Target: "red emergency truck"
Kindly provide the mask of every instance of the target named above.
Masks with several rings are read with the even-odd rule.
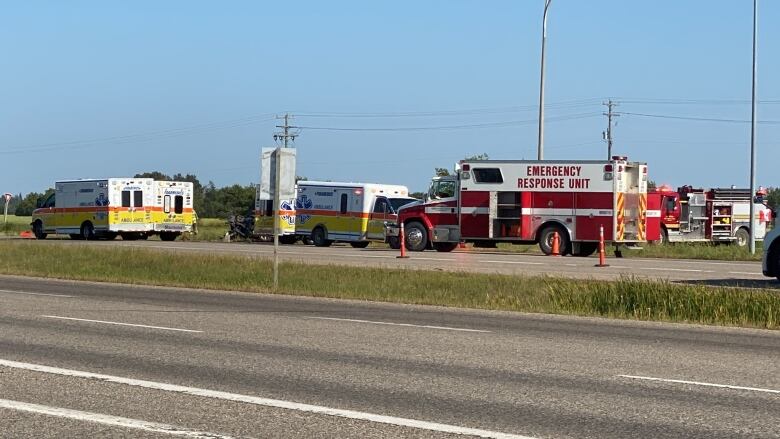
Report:
[[[476,246],[489,247],[501,242],[518,243],[538,243],[544,253],[551,254],[554,232],[559,233],[561,253],[585,256],[593,254],[597,249],[601,227],[606,241],[615,245],[641,243],[659,239],[659,211],[648,212],[647,183],[647,164],[630,162],[624,157],[613,157],[610,161],[462,160],[456,167],[455,175],[433,178],[424,202],[404,206],[399,212],[399,224],[404,223],[406,247],[413,252],[431,248],[440,251],[452,251],[461,242],[471,242]],[[391,227],[387,233],[398,234],[398,227]]]

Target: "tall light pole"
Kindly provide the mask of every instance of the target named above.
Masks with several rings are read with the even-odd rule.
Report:
[[[545,0],[543,19],[542,48],[541,51],[541,69],[540,82],[539,117],[538,140],[538,159],[541,160],[544,158],[544,94],[545,72],[545,57],[546,35],[547,19],[548,9],[552,0]]]
[[[751,146],[750,169],[750,194],[751,200],[749,213],[750,217],[750,231],[749,250],[751,254],[755,254],[755,241],[754,237],[755,223],[755,206],[754,199],[756,191],[755,165],[756,159],[756,123],[757,112],[756,89],[757,63],[757,38],[758,0],[753,0],[753,51],[752,74],[752,100],[751,123]]]

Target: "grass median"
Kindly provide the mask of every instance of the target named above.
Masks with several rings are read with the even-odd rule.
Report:
[[[627,319],[652,320],[780,329],[780,294],[771,291],[686,285],[626,278],[614,282],[588,281],[549,277],[532,277],[372,268],[281,263],[279,292],[283,294],[483,309],[609,317]],[[172,253],[143,249],[89,247],[68,243],[15,241],[3,243],[0,249],[0,273],[67,279],[229,290],[272,293],[270,260],[233,256]]]

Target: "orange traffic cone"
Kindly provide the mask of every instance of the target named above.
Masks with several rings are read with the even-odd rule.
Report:
[[[401,254],[396,258],[408,258],[410,257],[406,255],[405,240],[405,234],[404,225],[402,222],[400,225],[400,234],[399,238],[400,244],[400,250]]]
[[[551,256],[560,256],[560,237],[558,232],[554,230],[552,240],[552,249]]]
[[[30,231],[23,231],[18,235],[22,238],[31,239],[31,238],[35,238],[34,234]]]
[[[609,267],[606,263],[605,247],[604,236],[603,224],[600,228],[599,251],[599,263],[595,267]]]
[[[466,247],[466,245],[465,241],[460,241],[458,245],[458,248],[463,249],[467,248]]]

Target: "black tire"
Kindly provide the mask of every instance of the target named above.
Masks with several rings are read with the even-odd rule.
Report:
[[[368,247],[368,245],[371,243],[368,241],[360,241],[356,242],[350,242],[350,246],[351,246],[354,248],[362,249]]]
[[[582,257],[586,257],[590,256],[595,253],[598,249],[598,243],[594,242],[580,242],[579,245],[579,252],[574,256]]]
[[[405,243],[407,250],[416,252],[423,251],[428,247],[428,240],[427,229],[419,222],[414,221],[405,226]]]
[[[660,236],[659,240],[654,242],[658,245],[668,245],[669,243],[668,232],[666,228],[664,228],[666,227],[662,228],[660,232]]]
[[[329,247],[333,241],[327,239],[327,235],[326,231],[323,227],[319,226],[312,231],[311,238],[315,246],[320,247]]]
[[[450,252],[457,248],[458,244],[459,243],[442,242],[438,242],[440,243],[434,243],[432,244],[434,249],[438,252]]]
[[[166,242],[174,241],[178,235],[178,233],[174,232],[161,232],[159,236],[161,241],[168,241]]]
[[[399,237],[393,236],[389,237],[388,236],[387,242],[390,248],[396,250],[400,249],[400,241]]]
[[[539,245],[542,252],[546,255],[552,255],[552,241],[554,232],[558,232],[560,241],[559,242],[559,249],[561,256],[570,252],[570,244],[568,235],[561,226],[553,225],[549,225],[543,229],[539,236]]]
[[[297,241],[297,236],[293,235],[281,235],[283,236],[279,236],[279,242],[284,245],[291,245],[296,243]]]
[[[81,226],[81,235],[82,239],[87,240],[94,240],[95,238],[95,232],[93,224],[91,222],[87,221],[88,222],[84,222]]]
[[[735,234],[736,240],[733,242],[740,247],[744,247],[748,245],[750,239],[750,235],[749,231],[745,228],[739,228]]]
[[[44,239],[48,236],[47,235],[44,231],[43,225],[41,221],[40,220],[36,220],[33,224],[32,229],[32,231],[36,239]]]

